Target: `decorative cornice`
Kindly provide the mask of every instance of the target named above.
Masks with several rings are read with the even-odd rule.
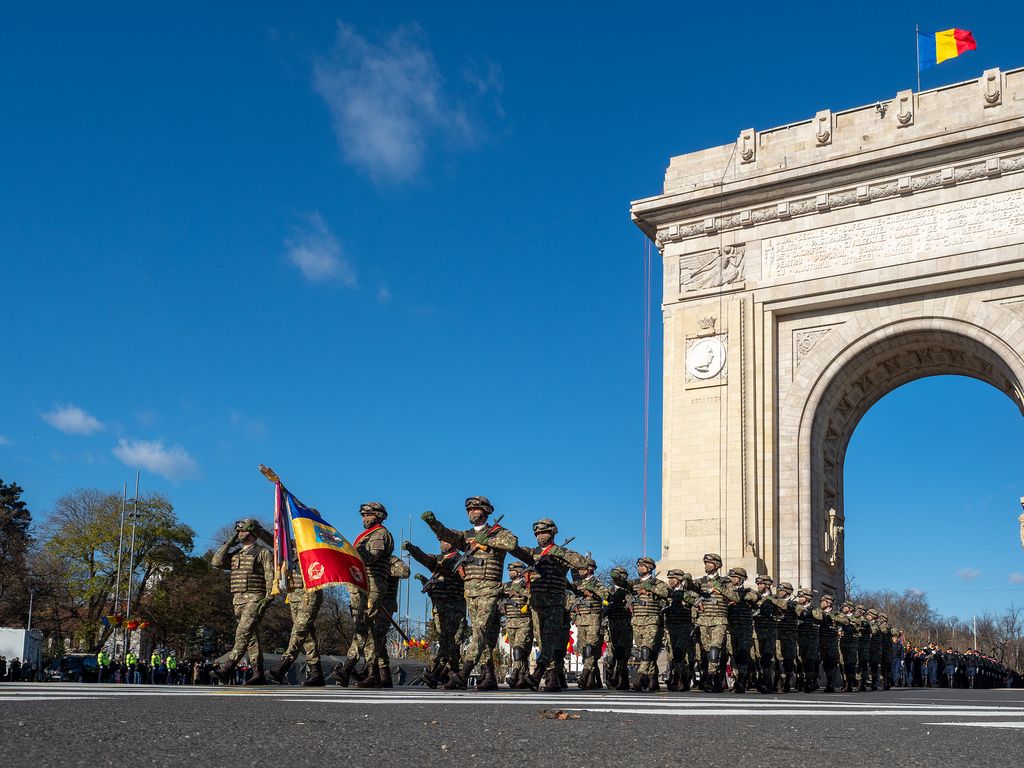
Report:
[[[669,225],[658,229],[655,241],[662,250],[665,244],[786,219],[894,198],[1016,172],[1024,171],[1024,153],[998,158],[990,158],[961,165],[910,175],[821,194],[782,201],[771,205],[737,211],[723,216],[702,218],[701,220]]]

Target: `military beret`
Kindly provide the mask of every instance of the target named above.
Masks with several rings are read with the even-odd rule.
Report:
[[[793,585],[789,582],[779,582],[778,589],[780,590],[792,592],[794,591]]]
[[[716,564],[721,567],[723,563],[722,559],[720,555],[716,553],[707,553],[703,556],[703,560],[706,564],[708,562],[712,562]]]
[[[682,580],[686,578],[686,575],[684,571],[680,569],[670,569],[666,575],[670,578],[674,578]]]
[[[466,509],[482,509],[489,513],[493,512],[493,506],[487,497],[483,496],[473,496],[466,499],[465,504]]]
[[[813,590],[805,588],[801,588],[796,593],[798,597],[804,597],[808,599],[813,599]]]
[[[637,559],[637,566],[642,564],[652,569],[654,569],[656,565],[654,560],[649,557],[645,556]]]
[[[742,567],[734,567],[729,570],[728,576],[737,576],[744,580],[746,580],[748,577],[746,569]]]
[[[553,520],[549,518],[544,518],[535,522],[532,527],[534,533],[549,532],[553,534],[558,532],[557,526]]]
[[[387,518],[388,514],[384,505],[379,502],[368,502],[360,505],[359,514],[361,515],[365,515],[369,514],[374,516],[379,520],[383,520]]]
[[[526,567],[524,563],[520,561],[514,561],[509,563],[508,568],[509,570],[516,569],[522,569]]]

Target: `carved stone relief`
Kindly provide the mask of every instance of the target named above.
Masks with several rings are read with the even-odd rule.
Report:
[[[681,292],[704,290],[742,282],[744,275],[744,267],[745,245],[736,245],[711,249],[704,252],[679,258],[679,284]]]
[[[794,368],[798,367],[806,356],[813,350],[814,346],[826,336],[833,329],[830,327],[799,330],[793,333],[793,350]]]

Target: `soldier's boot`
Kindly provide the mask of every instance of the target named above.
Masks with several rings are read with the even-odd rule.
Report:
[[[488,661],[483,666],[483,672],[474,689],[479,692],[497,690],[498,684],[494,665],[493,661]]]
[[[591,671],[592,672],[591,681],[589,687],[591,689],[598,689],[602,688],[602,682],[599,669],[595,666]]]
[[[679,675],[677,671],[674,664],[670,667],[665,686],[667,691],[676,691],[678,688],[678,679]]]
[[[737,671],[732,691],[735,694],[741,694],[745,693],[747,685],[747,673],[744,671]]]
[[[879,672],[880,672],[878,664],[872,664],[872,678],[871,691],[878,691]]]
[[[331,673],[331,678],[339,685],[343,687],[348,687],[352,673],[358,661],[358,657],[354,658],[350,657],[343,663],[335,666]]]
[[[617,679],[614,662],[605,664],[605,685],[609,690],[614,689]]]
[[[522,668],[515,666],[510,670],[510,674],[506,678],[506,683],[509,688],[516,688],[522,676],[523,672]]]
[[[448,680],[444,686],[444,690],[463,690],[467,688],[467,682],[470,675],[475,664],[471,660],[463,663],[461,668],[457,671],[453,669],[450,671]]]
[[[562,685],[559,679],[558,670],[553,668],[544,673],[544,693],[557,693],[562,690]]]
[[[258,664],[253,667],[252,675],[245,681],[243,685],[248,686],[258,686],[267,685],[267,681],[262,664]]]
[[[691,690],[691,675],[689,669],[684,665],[681,670],[677,690],[681,692],[687,692]]]
[[[230,682],[234,676],[234,671],[238,661],[230,661],[223,664],[218,664],[213,670],[213,674],[219,679],[221,683],[226,684]]]
[[[432,689],[436,689],[439,682],[441,667],[443,663],[440,658],[435,658],[430,667],[425,670],[421,676],[421,680]]]
[[[321,663],[318,661],[310,667],[306,678],[301,685],[304,687],[324,687],[326,684]]]
[[[285,677],[294,660],[290,655],[282,655],[279,664],[277,668],[267,673],[268,678],[275,683],[280,685],[284,683]]]
[[[394,688],[390,666],[390,665],[379,667],[379,674],[382,688]]]
[[[533,672],[531,673],[525,671],[517,684],[518,689],[526,690],[527,689],[537,691],[542,683],[545,679],[545,671],[547,668],[548,662],[540,658]]]
[[[650,678],[649,684],[647,688],[647,692],[658,692],[661,690],[660,679],[660,675],[656,666],[655,672]]]
[[[577,681],[578,688],[585,691],[591,687],[592,670],[588,668],[584,668]]]
[[[355,687],[361,689],[378,688],[382,687],[382,681],[380,675],[378,664],[374,662],[366,665],[368,669],[364,679],[356,683]]]
[[[637,692],[646,690],[649,684],[649,676],[638,671],[630,687],[630,690]]]
[[[560,689],[568,689],[568,684],[565,671],[564,666],[559,666],[556,671],[557,671],[558,680]]]

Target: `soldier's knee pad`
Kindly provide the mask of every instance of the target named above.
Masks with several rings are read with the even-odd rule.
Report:
[[[641,661],[648,661],[652,659],[652,652],[651,648],[645,646],[640,648],[640,657]]]
[[[714,647],[708,650],[708,658],[709,662],[717,664],[720,660],[721,656],[721,649],[717,647]]]
[[[525,648],[518,646],[512,648],[512,657],[514,661],[522,661],[526,659],[526,653]]]
[[[594,648],[593,644],[587,644],[583,647],[582,654],[583,658],[585,659],[595,655]]]

